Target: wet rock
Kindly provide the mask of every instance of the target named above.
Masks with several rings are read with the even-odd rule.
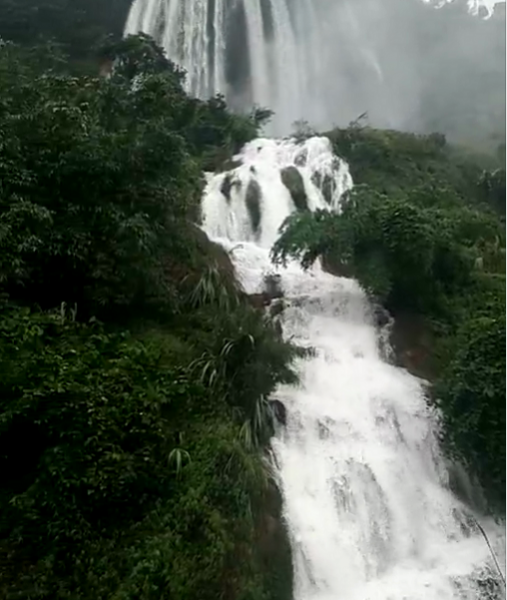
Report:
[[[319,421],[317,424],[319,439],[324,440],[329,439],[331,435],[331,431],[330,427],[329,422],[325,422]]]
[[[312,181],[316,187],[318,187],[321,191],[325,201],[330,205],[332,204],[333,197],[335,190],[335,184],[334,180],[332,176],[328,174],[323,174],[316,171],[312,176]]]
[[[269,296],[263,292],[260,293],[248,294],[248,300],[253,307],[258,309],[262,309],[268,306],[271,302]]]
[[[254,232],[257,233],[259,230],[261,219],[261,207],[260,203],[262,194],[260,186],[256,180],[252,178],[248,185],[246,193],[246,206],[249,213],[252,226]]]
[[[280,321],[276,321],[274,324],[274,327],[277,334],[281,337],[283,336],[283,329],[282,325]]]
[[[467,472],[464,466],[457,461],[445,460],[446,464],[448,477],[448,485],[453,494],[466,505],[478,512],[485,512],[487,508],[487,504],[482,490],[476,478]]]
[[[223,180],[221,185],[220,190],[228,202],[230,202],[231,198],[231,191],[234,186],[241,186],[240,182],[234,180],[234,175],[231,173],[227,173]]]
[[[434,381],[436,363],[434,362],[432,350],[434,346],[433,334],[430,326],[421,315],[396,310],[390,336],[390,343],[394,353],[395,364],[405,368],[411,373],[417,376],[430,381]]]
[[[308,202],[303,179],[297,168],[293,166],[285,167],[281,172],[281,180],[290,193],[293,201],[296,207],[299,211],[304,211],[308,210]]]
[[[270,306],[274,298],[265,291],[259,293],[249,294],[247,296],[250,303],[253,307],[261,309]]]
[[[274,416],[279,423],[285,426],[287,422],[287,410],[285,406],[281,401],[275,399],[270,401],[272,406]]]
[[[291,545],[285,520],[283,514],[282,493],[271,479],[267,484],[267,489],[263,492],[261,509],[256,520],[256,547],[263,569],[263,575],[272,593],[272,597],[278,600],[290,600],[294,597],[293,592],[293,562]]]
[[[267,295],[272,299],[278,299],[283,297],[283,291],[281,285],[281,276],[278,274],[269,274],[264,277],[264,290]]]
[[[276,301],[272,303],[270,309],[270,313],[271,317],[276,317],[280,315],[284,310],[285,308],[285,304],[283,300],[277,299]]]
[[[264,290],[259,293],[249,294],[248,298],[251,304],[256,308],[264,308],[270,305],[273,300],[278,300],[283,297],[283,291],[281,287],[281,277],[277,274],[267,274],[264,279]],[[283,307],[281,308],[277,314],[283,310]]]
[[[374,307],[373,314],[374,323],[377,328],[382,328],[389,324],[391,320],[391,317],[389,312],[381,306],[379,305]]]
[[[461,533],[464,537],[469,538],[473,534],[475,529],[477,528],[474,521],[473,515],[462,508],[454,507],[451,511],[452,517],[458,524],[460,528]]]
[[[236,280],[236,272],[230,255],[228,251],[218,244],[209,239],[206,233],[196,225],[192,224],[191,226],[190,232],[195,241],[197,247],[201,254],[206,257],[210,266],[216,266],[224,275],[228,277],[231,282]]]

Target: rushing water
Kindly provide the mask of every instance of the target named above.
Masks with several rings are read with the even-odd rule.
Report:
[[[486,542],[474,525],[470,511],[449,490],[448,475],[436,440],[436,420],[425,399],[423,382],[385,361],[379,347],[380,335],[374,324],[372,307],[356,281],[330,276],[317,266],[305,273],[294,263],[284,268],[278,268],[287,306],[281,318],[285,335],[315,349],[315,356],[300,363],[301,386],[276,392],[288,409],[288,420],[273,441],[274,458],[284,498],[284,511],[293,547],[296,600],[471,600],[503,598],[501,588]],[[295,209],[291,197],[280,176],[288,166],[299,171],[311,209],[322,207],[338,210],[343,193],[353,185],[346,164],[333,156],[328,139],[314,138],[302,143],[261,139],[248,144],[237,159],[241,165],[228,173],[210,176],[203,201],[204,229],[229,250],[245,289],[253,293],[261,290],[264,276],[275,271],[268,258],[270,248],[285,217]],[[485,519],[482,524],[499,553],[503,530]],[[259,224],[252,226],[252,198],[258,203]]]
[[[490,61],[497,50],[485,43],[490,38],[468,39],[461,22],[449,21],[446,30],[436,26],[437,17],[424,3],[436,6],[445,4],[447,0],[134,0],[125,29],[126,33],[146,32],[154,36],[173,61],[185,68],[187,90],[200,98],[223,92],[232,108],[246,110],[255,105],[270,108],[276,113],[269,130],[272,135],[287,135],[296,121],[306,120],[319,130],[332,126],[337,120],[343,125],[367,111],[371,121],[378,125],[398,128],[417,127],[424,111],[421,105],[426,94],[435,89],[434,77],[440,62],[449,54],[467,59],[471,76],[483,82],[484,66],[481,61]],[[469,0],[470,9],[476,12],[479,6],[485,6],[491,11],[495,0]],[[430,70],[425,57],[438,63]]]

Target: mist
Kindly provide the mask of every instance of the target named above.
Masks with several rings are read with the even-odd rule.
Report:
[[[246,111],[257,105],[275,112],[267,133],[283,137],[294,130],[294,123],[303,121],[316,131],[346,125],[365,114],[363,121],[373,126],[420,132],[440,131],[454,141],[493,147],[503,137],[505,125],[505,4],[484,6],[483,0],[300,0],[135,0],[126,27],[127,34],[143,31],[152,35],[164,46],[169,57],[186,69],[188,92],[201,97],[223,92],[233,110]]]
[[[440,131],[457,142],[486,142],[497,136],[503,138],[505,126],[505,4],[498,4],[489,18],[484,18],[488,13],[483,9],[471,15],[465,2],[454,1],[437,9],[433,5],[415,0],[346,0],[339,2],[328,0],[319,4],[322,14],[319,20],[323,25],[321,48],[325,49],[322,71],[328,74],[326,78],[319,76],[325,101],[324,111],[316,119],[319,128],[330,124],[325,121],[333,118],[333,124],[344,125],[366,111],[371,125],[414,131]],[[319,89],[314,80],[312,89]],[[307,120],[312,119],[311,110]]]

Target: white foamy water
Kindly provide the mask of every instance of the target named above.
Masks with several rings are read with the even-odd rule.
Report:
[[[293,549],[295,600],[472,600],[504,598],[487,545],[468,515],[472,514],[449,490],[448,477],[436,438],[435,416],[426,403],[422,381],[383,361],[370,303],[356,281],[327,275],[317,266],[305,273],[295,263],[275,270],[280,274],[287,307],[282,315],[284,334],[301,344],[315,348],[315,357],[300,362],[301,386],[277,390],[277,397],[287,406],[288,422],[271,443],[284,501],[284,510]],[[237,160],[241,165],[228,174],[210,176],[203,200],[204,229],[229,250],[247,292],[260,292],[264,276],[275,271],[269,260],[270,248],[285,217],[295,209],[289,193],[282,183],[280,172],[289,165],[299,170],[312,209],[319,207],[339,209],[340,197],[353,185],[346,164],[334,157],[327,139],[313,138],[300,145],[293,141],[256,140],[247,145]],[[504,564],[502,528],[483,518],[482,523]],[[247,201],[249,183],[255,187],[261,215],[257,229],[253,227]],[[333,193],[323,193],[318,184],[326,179]],[[478,581],[490,577],[490,590]]]
[[[205,98],[218,93],[224,94],[230,106],[243,112],[255,106],[267,107],[275,112],[269,131],[274,135],[287,135],[296,121],[307,120],[320,131],[332,126],[337,120],[343,124],[355,119],[364,112],[378,125],[400,128],[414,125],[418,118],[421,94],[432,81],[424,79],[420,58],[427,49],[427,38],[415,35],[422,25],[417,0],[134,0],[125,27],[126,34],[142,32],[152,35],[166,51],[168,57],[187,71],[186,86],[190,94]],[[477,14],[481,7],[491,16],[495,0],[467,0],[471,12]],[[439,47],[436,60],[448,54],[447,39],[440,37],[431,41]],[[435,7],[457,0],[421,0]],[[495,48],[481,50],[484,61]],[[468,44],[456,34],[456,45]]]

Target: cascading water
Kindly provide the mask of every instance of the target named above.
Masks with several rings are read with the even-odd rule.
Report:
[[[424,58],[434,56],[437,67],[451,50],[450,39],[465,59],[474,78],[484,71],[484,61],[489,62],[498,51],[487,35],[479,42],[468,39],[466,30],[436,27],[434,11],[424,4],[441,7],[452,0],[134,0],[125,28],[127,34],[142,31],[151,35],[164,47],[169,58],[187,70],[186,86],[190,94],[204,98],[222,92],[232,108],[245,111],[256,105],[273,110],[275,114],[269,130],[271,135],[288,135],[296,121],[307,120],[318,130],[324,130],[336,123],[345,124],[367,111],[372,124],[403,129],[418,127],[423,119],[424,92],[435,96],[434,73]],[[472,12],[481,6],[492,12],[494,0],[454,0],[457,4],[467,1]]]
[[[283,115],[278,121],[279,126],[286,129],[303,114],[301,100],[301,66],[296,59],[298,52],[287,0],[257,0],[246,2],[239,0],[136,0],[133,5],[125,28],[126,33],[146,32],[156,37],[172,60],[184,67],[187,73],[187,88],[191,94],[201,97],[207,97],[219,92],[224,93],[231,104],[241,108],[255,104],[277,110],[285,107]]]
[[[423,382],[385,361],[379,348],[379,334],[373,322],[373,309],[359,285],[353,280],[334,277],[317,266],[305,273],[296,263],[279,269],[287,306],[281,316],[285,335],[315,349],[315,356],[300,363],[301,386],[277,391],[288,411],[287,423],[271,443],[284,501],[284,511],[293,549],[296,600],[474,600],[503,598],[503,592],[486,543],[475,526],[470,511],[449,490],[447,471],[436,440],[436,420],[425,399]],[[269,250],[285,217],[295,209],[295,185],[305,195],[309,209],[326,207],[337,211],[344,192],[353,185],[346,164],[335,157],[326,138],[313,138],[303,142],[260,139],[249,143],[236,159],[240,166],[226,173],[210,175],[203,200],[204,227],[209,235],[229,250],[246,291],[252,293],[261,291],[264,276],[275,271],[269,260]],[[502,531],[493,522],[482,521],[490,539],[501,547]],[[289,171],[292,175],[291,194],[285,185]]]

